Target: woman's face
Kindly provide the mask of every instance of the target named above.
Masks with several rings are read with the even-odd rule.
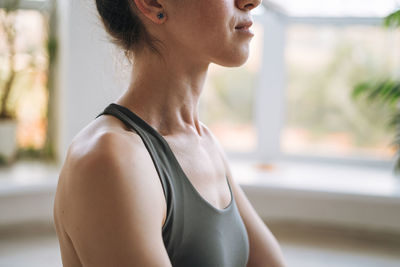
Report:
[[[249,34],[234,28],[241,23],[251,21],[250,10],[258,6],[262,0],[173,0],[171,1],[166,1],[165,11],[167,19],[164,25],[166,29],[165,33],[169,43],[177,49],[183,49],[184,54],[194,56],[200,60],[206,62],[210,62],[229,67],[240,66],[248,59],[249,51],[249,44],[252,38],[252,34]]]

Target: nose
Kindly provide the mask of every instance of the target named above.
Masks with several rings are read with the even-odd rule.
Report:
[[[262,0],[236,0],[236,4],[239,9],[246,10],[250,11],[251,10],[255,8],[261,4]]]

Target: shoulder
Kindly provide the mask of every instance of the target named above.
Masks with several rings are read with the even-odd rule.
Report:
[[[107,131],[94,136],[84,142],[79,138],[71,144],[65,165],[60,176],[59,186],[57,190],[58,198],[62,212],[58,212],[57,220],[71,239],[74,247],[83,265],[94,266],[132,266],[163,265],[168,266],[168,256],[163,245],[161,230],[166,211],[166,206],[161,185],[156,171],[148,153],[144,153],[144,145],[137,144],[134,137],[123,135],[117,132]]]
[[[166,209],[162,186],[151,158],[139,136],[135,134],[130,134],[108,129],[94,132],[90,135],[82,135],[71,143],[67,153],[67,157],[60,176],[63,185],[65,210],[69,213],[68,222],[71,231],[71,225],[79,223],[86,208],[92,208],[93,218],[103,213],[110,213],[123,214],[135,210],[141,210],[145,211],[141,216],[146,216],[156,224],[160,224]],[[128,216],[135,214],[133,213],[124,214]]]
[[[135,133],[108,128],[104,128],[89,135],[83,135],[73,141],[67,153],[67,158],[65,164],[68,169],[70,184],[75,184],[81,186],[87,185],[99,187],[104,186],[104,190],[120,189],[114,187],[130,187],[133,185],[139,188],[150,186],[154,187],[154,181],[158,182],[158,176],[150,155],[139,135]]]
[[[125,171],[137,170],[142,167],[138,159],[142,159],[142,162],[146,160],[146,149],[139,135],[134,130],[128,131],[123,123],[114,117],[108,116],[102,116],[89,124],[76,135],[68,148],[65,162],[63,167],[75,177],[78,173],[91,174],[95,174],[102,171],[118,174]],[[129,163],[134,164],[129,166]]]
[[[119,164],[133,160],[144,152],[142,143],[139,136],[135,135],[128,136],[115,131],[106,131],[97,132],[97,133],[90,136],[81,137],[73,141],[70,146],[67,153],[67,158],[66,160],[75,171],[96,171],[93,165],[100,167],[99,165],[109,168],[114,168]]]

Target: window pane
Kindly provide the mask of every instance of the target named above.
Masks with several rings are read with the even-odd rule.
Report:
[[[341,157],[372,158],[387,160],[391,160],[396,150],[388,144],[394,139],[394,130],[388,129],[386,125],[391,109],[387,106],[372,104],[359,100],[353,100],[350,95],[353,87],[356,83],[370,79],[391,76],[399,77],[400,67],[400,30],[386,30],[380,26],[353,25],[345,26],[302,25],[298,24],[288,25],[286,54],[287,76],[287,100],[286,123],[282,140],[282,151],[291,154],[305,154]]]
[[[48,60],[47,51],[47,16],[40,12],[35,10],[18,10],[15,14],[15,41],[13,46],[15,47],[14,68],[16,75],[13,81],[8,106],[14,110],[18,120],[17,133],[17,140],[19,148],[28,149],[39,149],[43,147],[46,138],[47,120],[47,98],[48,100],[47,81]],[[1,94],[4,90],[3,87],[10,75],[10,44],[7,37],[4,23],[0,25],[0,78]],[[5,17],[5,11],[0,8],[2,23]]]
[[[209,70],[208,75],[200,101],[200,118],[215,135],[219,140],[224,148],[230,151],[243,152],[249,152],[255,150],[257,143],[256,129],[253,120],[253,100],[261,65],[263,41],[263,29],[260,23],[255,22],[252,27],[255,34],[250,42],[250,52],[248,60],[241,67],[229,68],[223,67],[215,64],[211,64]]]

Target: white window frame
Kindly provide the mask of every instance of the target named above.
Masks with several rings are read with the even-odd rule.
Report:
[[[264,37],[262,53],[261,66],[256,83],[253,104],[253,116],[254,126],[256,130],[257,146],[254,151],[246,152],[239,152],[226,149],[226,152],[229,158],[241,160],[242,159],[248,159],[266,161],[273,159],[279,154],[279,140],[283,111],[281,101],[275,101],[278,99],[283,99],[284,75],[283,54],[284,38],[285,18],[277,9],[268,6],[264,14],[253,16],[254,22],[259,23],[263,26],[263,33]],[[275,36],[269,40],[268,36]],[[278,72],[271,71],[278,68]]]
[[[45,11],[49,9],[51,1],[56,1],[54,0],[20,0],[19,8],[17,9],[28,9],[32,10]],[[0,8],[4,8],[5,7],[5,3],[3,2],[0,3]]]

